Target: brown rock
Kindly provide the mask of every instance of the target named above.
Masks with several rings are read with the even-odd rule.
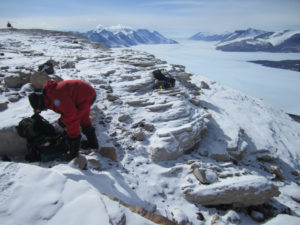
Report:
[[[117,156],[116,149],[114,147],[106,146],[102,146],[100,150],[100,155],[101,153],[102,157],[108,158],[115,162],[117,161]]]
[[[106,98],[108,99],[106,100],[113,102],[119,99],[119,97],[114,95],[108,94],[107,94]]]
[[[271,166],[270,170],[271,170],[272,173],[276,175],[276,176],[280,181],[284,181],[284,177],[281,170],[276,166]]]
[[[84,156],[80,155],[78,156],[72,160],[72,163],[76,165],[82,170],[86,170],[87,164],[87,160]]]
[[[130,115],[126,114],[125,115],[121,115],[118,119],[120,122],[124,122],[130,119],[131,119]]]
[[[204,169],[200,169],[196,167],[195,169],[194,167],[193,173],[198,180],[203,184],[210,184],[210,181],[207,180],[205,171]]]
[[[146,137],[145,133],[140,129],[141,130],[139,130],[133,134],[133,139],[137,141],[144,141]]]
[[[210,88],[208,84],[206,82],[202,81],[201,82],[200,88],[203,89],[209,89]]]
[[[6,110],[8,107],[7,105],[9,104],[6,102],[1,102],[0,105],[0,111]]]

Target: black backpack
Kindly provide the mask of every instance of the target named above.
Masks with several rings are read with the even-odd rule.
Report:
[[[165,73],[165,74],[160,70],[154,70],[152,73],[153,76],[156,80],[153,88],[156,89],[166,89],[171,88],[175,86],[175,79],[170,76],[169,74]]]
[[[51,161],[57,159],[61,159],[68,152],[69,148],[67,141],[64,135],[56,132],[54,127],[47,121],[43,117],[38,114],[34,114],[33,116],[25,118],[21,120],[16,128],[19,135],[27,140],[27,147],[28,153],[25,157],[26,160],[31,161],[44,161],[42,162]]]
[[[48,61],[38,67],[38,71],[44,71],[49,75],[54,74],[54,66],[51,60],[48,60]]]

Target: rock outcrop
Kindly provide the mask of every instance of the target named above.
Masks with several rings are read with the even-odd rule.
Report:
[[[207,206],[228,205],[232,205],[235,207],[246,207],[254,205],[259,205],[264,203],[268,201],[273,197],[279,196],[280,193],[278,187],[277,187],[265,178],[261,176],[248,175],[237,178],[227,178],[226,181],[221,182],[203,186],[199,186],[193,189],[186,189],[184,192],[184,197],[189,201],[203,205]]]

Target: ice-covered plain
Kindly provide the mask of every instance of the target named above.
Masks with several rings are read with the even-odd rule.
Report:
[[[300,59],[300,53],[276,53],[254,52],[223,52],[214,49],[217,42],[194,41],[186,40],[177,40],[181,44],[171,45],[142,45],[134,46],[133,48],[151,53],[157,57],[172,63],[186,66],[186,71],[196,74],[207,77],[220,83],[223,85],[228,86],[241,91],[252,96],[263,99],[267,103],[288,113],[300,115],[300,91],[299,87],[300,81],[300,73],[288,70],[271,68],[247,62],[253,60],[291,60]]]

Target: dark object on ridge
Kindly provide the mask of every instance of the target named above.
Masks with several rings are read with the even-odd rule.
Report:
[[[44,161],[42,162],[51,161],[57,159],[64,159],[67,154],[69,147],[67,140],[64,135],[56,132],[54,127],[47,121],[43,117],[36,113],[33,116],[25,118],[21,120],[16,128],[19,135],[27,140],[27,149],[28,153],[25,157],[25,159],[31,162],[36,161]]]
[[[13,28],[10,22],[7,23],[7,28],[13,29],[11,28]]]
[[[175,81],[177,81],[164,71],[158,70],[154,70],[151,74],[156,80],[153,88],[156,89],[166,89],[171,88],[175,86]]]
[[[54,74],[54,68],[53,68],[54,66],[52,62],[50,61],[52,60],[48,60],[47,62],[43,64],[38,67],[38,71],[44,71],[49,75]]]

